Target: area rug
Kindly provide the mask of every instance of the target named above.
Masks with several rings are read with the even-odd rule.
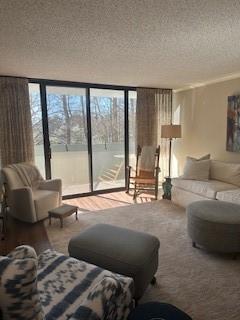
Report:
[[[74,216],[64,220],[64,229],[59,229],[59,221],[54,221],[51,227],[46,224],[48,236],[53,248],[61,252],[67,253],[67,247],[70,238],[88,227],[97,223],[107,223],[119,226],[150,233],[158,237],[161,243],[160,248],[159,267],[157,273],[157,285],[153,286],[149,286],[140,302],[155,301],[159,301],[171,303],[188,313],[195,320],[240,320],[240,260],[233,260],[231,255],[224,255],[209,253],[203,250],[193,248],[186,229],[186,217],[185,210],[172,204],[172,203],[166,200],[162,200],[144,204],[132,205],[87,213],[80,213],[78,222],[74,220]]]

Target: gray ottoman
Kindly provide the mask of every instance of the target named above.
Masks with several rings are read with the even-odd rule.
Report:
[[[70,256],[96,265],[116,273],[117,273],[134,278],[135,294],[135,299],[139,299],[143,294],[146,288],[153,279],[158,267],[158,251],[160,244],[159,240],[154,236],[148,234],[114,226],[105,224],[98,224],[89,228],[70,240],[68,248]]]
[[[240,205],[216,200],[208,200],[204,201],[200,201],[192,203],[187,207],[188,227],[188,233],[193,242],[193,247],[197,244],[206,248],[212,251],[221,252],[237,253],[240,252]]]

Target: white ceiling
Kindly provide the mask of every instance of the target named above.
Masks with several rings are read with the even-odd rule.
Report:
[[[0,74],[52,79],[98,83],[156,87],[178,88],[227,76],[240,72],[240,0],[234,0],[0,0]]]

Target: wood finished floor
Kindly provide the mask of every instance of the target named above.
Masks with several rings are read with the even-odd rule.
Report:
[[[30,224],[22,222],[12,218],[9,215],[7,222],[7,234],[4,240],[0,240],[0,255],[5,255],[17,246],[20,245],[25,244],[33,246],[38,254],[47,249],[51,247],[44,225],[43,221],[38,222],[34,224]],[[114,192],[116,193],[111,193],[73,199],[63,201],[66,203],[78,206],[80,211],[84,212],[100,210],[133,204],[134,203],[143,203],[147,202],[154,201],[153,195],[144,194],[138,197],[136,202],[134,202],[132,197],[124,192]]]

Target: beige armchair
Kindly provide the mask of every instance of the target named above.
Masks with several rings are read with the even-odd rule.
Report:
[[[19,163],[17,164],[10,165],[2,169],[2,172],[6,190],[7,204],[10,209],[10,214],[16,218],[23,221],[33,223],[48,217],[48,211],[59,206],[62,200],[62,183],[60,179],[48,180],[44,180],[36,166],[30,163]]]

